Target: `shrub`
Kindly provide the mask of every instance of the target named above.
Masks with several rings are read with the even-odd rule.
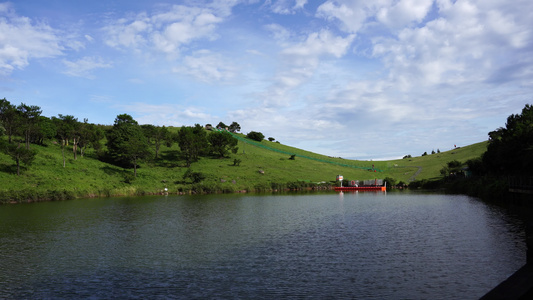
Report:
[[[260,132],[259,132],[252,131],[247,134],[247,138],[260,142],[264,139],[264,135]]]
[[[203,173],[199,172],[193,172],[191,169],[187,169],[187,170],[183,176],[184,179],[189,179],[193,182],[191,183],[198,183],[204,180],[206,177]]]

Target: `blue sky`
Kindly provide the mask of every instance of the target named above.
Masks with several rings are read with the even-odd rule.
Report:
[[[15,104],[23,103],[41,106],[46,117],[68,114],[93,123],[112,124],[118,114],[129,113],[141,124],[174,126],[239,122],[243,133],[258,131],[285,144],[328,155],[359,159],[389,159],[439,150],[445,150],[486,140],[488,132],[505,125],[506,118],[533,101],[533,1],[473,0],[378,0],[374,1],[310,0],[131,1],[127,0],[17,0],[10,2],[0,2],[0,96]]]

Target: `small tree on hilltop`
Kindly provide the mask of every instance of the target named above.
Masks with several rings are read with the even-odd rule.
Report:
[[[229,127],[229,131],[233,133],[240,131],[241,129],[240,125],[236,122],[232,122],[232,123]]]
[[[260,142],[264,139],[264,135],[260,132],[259,132],[252,131],[247,134],[247,138]]]

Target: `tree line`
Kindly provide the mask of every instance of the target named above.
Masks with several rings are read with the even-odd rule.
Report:
[[[31,144],[45,145],[45,141],[51,141],[60,146],[62,154],[62,165],[66,167],[66,149],[71,149],[74,160],[84,156],[88,148],[94,149],[98,159],[126,168],[133,168],[135,178],[140,161],[147,159],[158,160],[162,145],[170,147],[177,142],[180,149],[179,157],[184,160],[187,167],[204,155],[220,158],[226,157],[230,152],[238,153],[237,141],[228,131],[215,131],[208,133],[203,126],[199,125],[182,127],[177,131],[170,131],[166,126],[140,125],[129,114],[121,114],[116,117],[112,126],[100,125],[89,123],[87,118],[81,121],[71,115],[60,115],[49,118],[41,115],[42,111],[40,107],[26,104],[14,105],[4,98],[0,100],[0,150],[12,158],[16,165],[19,176],[22,166],[30,167],[37,152],[32,148]],[[217,127],[227,129],[233,132],[240,131],[240,125],[235,121],[228,127],[221,121]],[[101,142],[105,140],[105,147]]]

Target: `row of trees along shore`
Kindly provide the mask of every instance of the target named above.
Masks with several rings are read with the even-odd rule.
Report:
[[[20,175],[21,167],[30,167],[37,153],[30,144],[45,145],[46,140],[61,145],[63,168],[66,164],[65,151],[67,147],[72,149],[74,160],[78,160],[78,155],[83,157],[87,148],[93,148],[97,156],[100,160],[126,168],[133,168],[135,178],[137,174],[137,168],[141,160],[149,158],[159,159],[161,145],[171,147],[173,143],[178,143],[180,150],[180,158],[184,160],[187,168],[202,156],[226,157],[230,152],[238,153],[237,141],[228,131],[213,131],[208,135],[203,126],[199,125],[181,127],[178,132],[170,131],[166,126],[140,125],[129,114],[122,114],[117,116],[112,126],[92,124],[86,119],[81,122],[73,116],[60,114],[56,117],[49,118],[41,115],[42,111],[40,107],[22,103],[17,106],[5,99],[0,99],[0,150],[13,159],[17,168],[17,175]],[[234,121],[229,127],[221,122],[216,126],[233,132],[240,131],[240,125]],[[106,141],[104,149],[101,141]],[[212,128],[209,124],[205,126]]]

